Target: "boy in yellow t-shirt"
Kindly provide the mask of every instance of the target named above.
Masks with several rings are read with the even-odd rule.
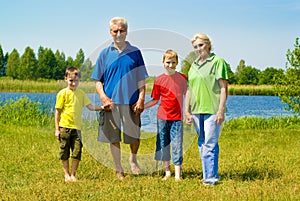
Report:
[[[56,99],[55,109],[55,128],[56,126],[55,136],[60,142],[60,159],[62,161],[65,177],[66,182],[72,181],[76,181],[75,174],[81,159],[82,146],[81,135],[81,123],[82,109],[85,105],[90,111],[96,111],[104,109],[104,106],[96,106],[92,105],[90,100],[82,89],[77,89],[80,79],[80,70],[75,67],[67,67],[65,74],[65,80],[67,84],[67,87],[58,92]],[[72,163],[71,174],[69,171],[69,166],[70,148],[72,151]]]

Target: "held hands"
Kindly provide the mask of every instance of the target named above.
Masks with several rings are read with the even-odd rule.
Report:
[[[104,110],[111,111],[113,109],[114,103],[111,98],[105,97],[107,98],[102,99],[102,103],[103,103]]]
[[[133,106],[132,104],[132,108],[136,115],[137,115],[141,114],[144,110],[144,100],[142,99],[138,99],[138,100]]]
[[[192,123],[192,116],[189,112],[185,112],[184,117],[185,115],[185,120],[187,125],[191,125]]]

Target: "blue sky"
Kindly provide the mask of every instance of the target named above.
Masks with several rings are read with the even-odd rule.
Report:
[[[0,44],[5,52],[11,52],[15,47],[21,55],[27,46],[32,47],[36,53],[39,46],[50,48],[54,51],[59,50],[74,58],[80,47],[84,50],[86,57],[97,54],[110,40],[108,20],[115,16],[122,16],[128,20],[129,28],[128,38],[132,44],[141,47],[149,74],[154,75],[163,72],[161,61],[162,53],[169,48],[179,52],[180,58],[184,58],[188,52],[193,50],[189,41],[195,33],[200,32],[208,34],[212,39],[215,53],[224,58],[234,71],[241,58],[245,60],[246,64],[262,70],[268,67],[285,68],[287,48],[293,48],[296,37],[300,37],[300,2],[296,0],[253,0],[249,1],[241,0],[229,0],[225,1],[219,0],[212,1],[194,0],[175,0],[171,1],[155,0],[148,1],[138,0],[115,0],[111,1],[93,0],[45,0],[41,1],[33,0],[0,0],[1,5],[0,12]]]

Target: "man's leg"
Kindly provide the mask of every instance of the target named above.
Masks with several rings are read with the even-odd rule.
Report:
[[[115,142],[117,143],[111,143],[110,146],[111,152],[115,165],[117,177],[120,179],[123,179],[124,177],[124,173],[121,163],[121,151],[120,142]]]
[[[140,173],[140,169],[137,161],[137,154],[139,147],[140,144],[140,140],[138,140],[134,143],[130,144],[130,147],[131,151],[129,160],[131,168],[133,174],[138,174]]]

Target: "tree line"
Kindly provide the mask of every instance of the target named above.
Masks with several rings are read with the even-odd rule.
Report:
[[[0,44],[0,76],[6,76],[21,80],[42,80],[46,79],[59,80],[63,79],[66,66],[75,66],[81,69],[82,75],[82,80],[85,81],[91,80],[90,77],[94,67],[92,63],[89,59],[85,59],[85,55],[82,49],[80,48],[74,60],[71,56],[66,58],[65,54],[57,49],[54,53],[50,48],[39,47],[36,55],[33,49],[29,47],[26,47],[24,52],[21,56],[15,48],[11,53],[3,54],[3,50]],[[246,65],[244,60],[241,60],[234,73],[229,65],[229,84],[248,85],[275,85],[275,77],[279,77],[281,78],[285,76],[284,69],[277,69],[273,67],[269,67],[262,71],[254,67]],[[186,75],[191,64],[195,59],[196,55],[193,50],[181,63],[181,71]]]
[[[80,48],[74,60],[72,57],[66,57],[64,53],[56,49],[55,54],[51,49],[40,46],[36,55],[33,49],[28,46],[21,56],[15,48],[10,54],[8,53],[4,54],[2,47],[0,44],[0,77],[7,76],[14,78],[12,79],[29,80],[45,80],[50,79],[59,80],[63,79],[66,66],[75,66],[81,69],[82,75],[82,80],[87,81],[91,79],[90,76],[94,67],[91,61],[85,58],[84,51]],[[285,70],[272,67],[268,67],[262,71],[254,67],[246,65],[244,60],[242,59],[236,69],[234,73],[229,65],[229,84],[250,85],[273,85],[276,93],[281,98],[282,102],[287,104],[287,109],[295,113],[300,114],[300,47],[299,38],[296,38],[294,49],[288,49],[286,56],[287,60]],[[191,51],[181,63],[181,72],[187,74],[192,63],[196,58],[196,54]]]
[[[45,80],[49,79],[54,80],[61,80],[64,78],[65,70],[67,66],[75,66],[81,69],[82,73],[82,80],[90,80],[90,76],[93,69],[92,63],[89,59],[85,59],[84,51],[80,48],[74,60],[70,55],[67,59],[65,53],[58,50],[54,53],[51,49],[40,46],[38,50],[37,54],[35,54],[34,50],[28,46],[22,55],[14,48],[11,53],[4,53],[1,44],[0,47],[0,77],[6,76],[11,77],[14,79],[23,80]]]

